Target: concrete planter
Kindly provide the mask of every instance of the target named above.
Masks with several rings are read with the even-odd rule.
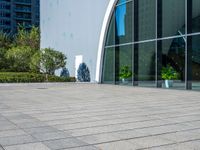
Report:
[[[165,80],[165,87],[168,88],[173,87],[173,80]]]
[[[124,84],[128,84],[128,79],[122,78],[122,83]]]

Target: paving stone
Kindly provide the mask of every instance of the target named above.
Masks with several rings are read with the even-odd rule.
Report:
[[[67,138],[65,139],[54,140],[48,141],[47,141],[42,142],[50,148],[50,149],[55,150],[60,149],[71,148],[75,147],[84,146],[88,145],[88,144],[75,138]]]
[[[39,141],[45,141],[49,140],[60,139],[70,137],[72,136],[68,134],[60,131],[57,132],[52,132],[38,133],[32,134],[33,138],[34,137]]]
[[[200,139],[200,129],[198,130],[191,130],[182,132],[178,132],[169,134],[162,135],[163,138],[172,140],[178,143],[186,141],[192,141],[198,139]]]
[[[80,147],[72,148],[66,149],[62,149],[65,150],[100,150],[100,149],[94,146],[82,146]]]
[[[34,134],[48,132],[54,132],[58,131],[58,130],[50,126],[44,126],[42,127],[28,128],[23,129],[24,131],[30,134]]]
[[[125,131],[114,132],[113,131],[112,136],[118,137],[120,139],[125,139],[136,138],[140,137],[149,136],[149,134],[144,132],[137,132],[137,130],[123,130]]]
[[[16,125],[6,120],[1,120],[0,123],[0,131],[8,130],[12,129],[16,129],[18,127]]]
[[[171,125],[166,125],[151,127],[138,129],[135,131],[143,133],[147,135],[151,135],[162,134],[175,132],[187,130],[192,129],[194,128],[192,127],[180,124],[173,124]]]
[[[5,147],[5,150],[50,150],[48,147],[41,143],[32,143],[28,144],[18,145],[9,146]]]
[[[30,123],[33,123],[39,121],[33,118],[26,119],[20,118],[22,119],[11,119],[9,120],[16,124]]]
[[[2,137],[0,138],[0,142],[2,146],[7,146],[19,144],[23,144],[27,143],[36,142],[36,140],[32,137],[28,135],[19,135],[21,136],[16,136],[6,137]]]
[[[5,150],[2,146],[1,144],[0,146],[0,150]]]
[[[169,145],[165,145],[156,147],[147,148],[141,149],[137,149],[140,150],[199,150],[199,146],[200,143],[188,142],[187,144],[185,143],[177,143]],[[197,143],[198,145],[196,145]]]
[[[37,121],[34,122],[29,122],[21,123],[17,124],[18,127],[23,128],[30,128],[39,127],[43,127],[47,125],[43,122]]]
[[[188,147],[193,150],[199,150],[200,148],[200,140],[197,140],[193,141],[189,141],[181,144],[184,145],[186,147]]]
[[[80,137],[76,138],[87,143],[91,144],[95,144],[107,142],[118,140],[120,140],[120,138],[118,137],[112,136],[112,134],[108,134],[108,133],[106,134],[101,134],[86,136],[85,136]]]
[[[136,144],[137,146],[137,144],[141,146],[140,148],[148,148],[156,146],[164,145],[168,144],[172,144],[175,142],[173,141],[168,139],[164,139],[162,136],[162,135],[160,136],[152,136],[140,138],[130,139],[132,140],[127,140],[127,142],[129,142],[135,145]]]
[[[0,138],[14,136],[25,135],[29,135],[27,133],[22,130],[18,129],[16,130],[10,130],[0,131]]]
[[[140,145],[134,144],[124,141],[119,141],[117,142],[107,143],[96,145],[95,146],[99,148],[101,150],[133,150],[137,149],[141,147]]]

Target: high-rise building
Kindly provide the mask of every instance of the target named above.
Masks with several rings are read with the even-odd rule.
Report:
[[[6,32],[10,32],[15,33],[19,24],[23,24],[24,25],[26,29],[30,29],[32,25],[39,26],[40,15],[39,14],[40,4],[39,0],[0,0],[0,31]]]

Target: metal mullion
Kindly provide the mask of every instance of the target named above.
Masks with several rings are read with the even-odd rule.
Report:
[[[158,57],[157,59],[158,55],[158,41],[156,40],[155,45],[155,57],[156,55],[155,60],[155,71],[156,79],[155,77],[156,81],[156,88],[158,84]],[[155,3],[156,7],[155,10],[156,8],[155,13],[156,17],[155,18],[155,29],[156,27],[155,31],[155,33],[156,31],[155,36],[157,40],[158,36],[158,23],[157,25],[158,21],[157,22],[158,18],[158,13],[157,15],[158,11],[158,0],[155,0],[156,5]]]
[[[188,45],[187,43],[188,43],[187,33],[188,27],[187,19],[188,21],[188,12],[187,8],[188,10],[187,0],[185,0],[185,33],[186,37],[185,48],[185,89],[187,89],[188,85],[188,72],[187,74],[188,68],[188,63],[187,65],[188,61],[188,47],[187,49]]]
[[[186,35],[184,34],[185,35],[181,35],[166,37],[160,38],[147,40],[132,42],[125,43],[123,44],[119,44],[107,46],[104,48],[110,48],[120,46],[127,46],[133,44],[140,44],[149,42],[160,41],[165,40],[179,38],[183,38],[181,37],[185,38]],[[196,33],[188,34],[188,36],[196,35],[200,35],[200,31],[199,33]]]
[[[132,42],[134,42],[134,4],[135,4],[133,0],[132,2]],[[132,72],[134,72],[134,48],[134,44],[130,44],[133,46],[131,46],[132,52]],[[132,86],[134,86],[134,73],[132,75]]]

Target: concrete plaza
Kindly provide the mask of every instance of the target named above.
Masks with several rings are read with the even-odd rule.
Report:
[[[190,91],[156,89],[148,88],[140,88],[120,86],[89,84],[62,83],[56,84],[4,84],[0,85],[0,150],[93,150],[170,150],[200,150],[200,92]]]

